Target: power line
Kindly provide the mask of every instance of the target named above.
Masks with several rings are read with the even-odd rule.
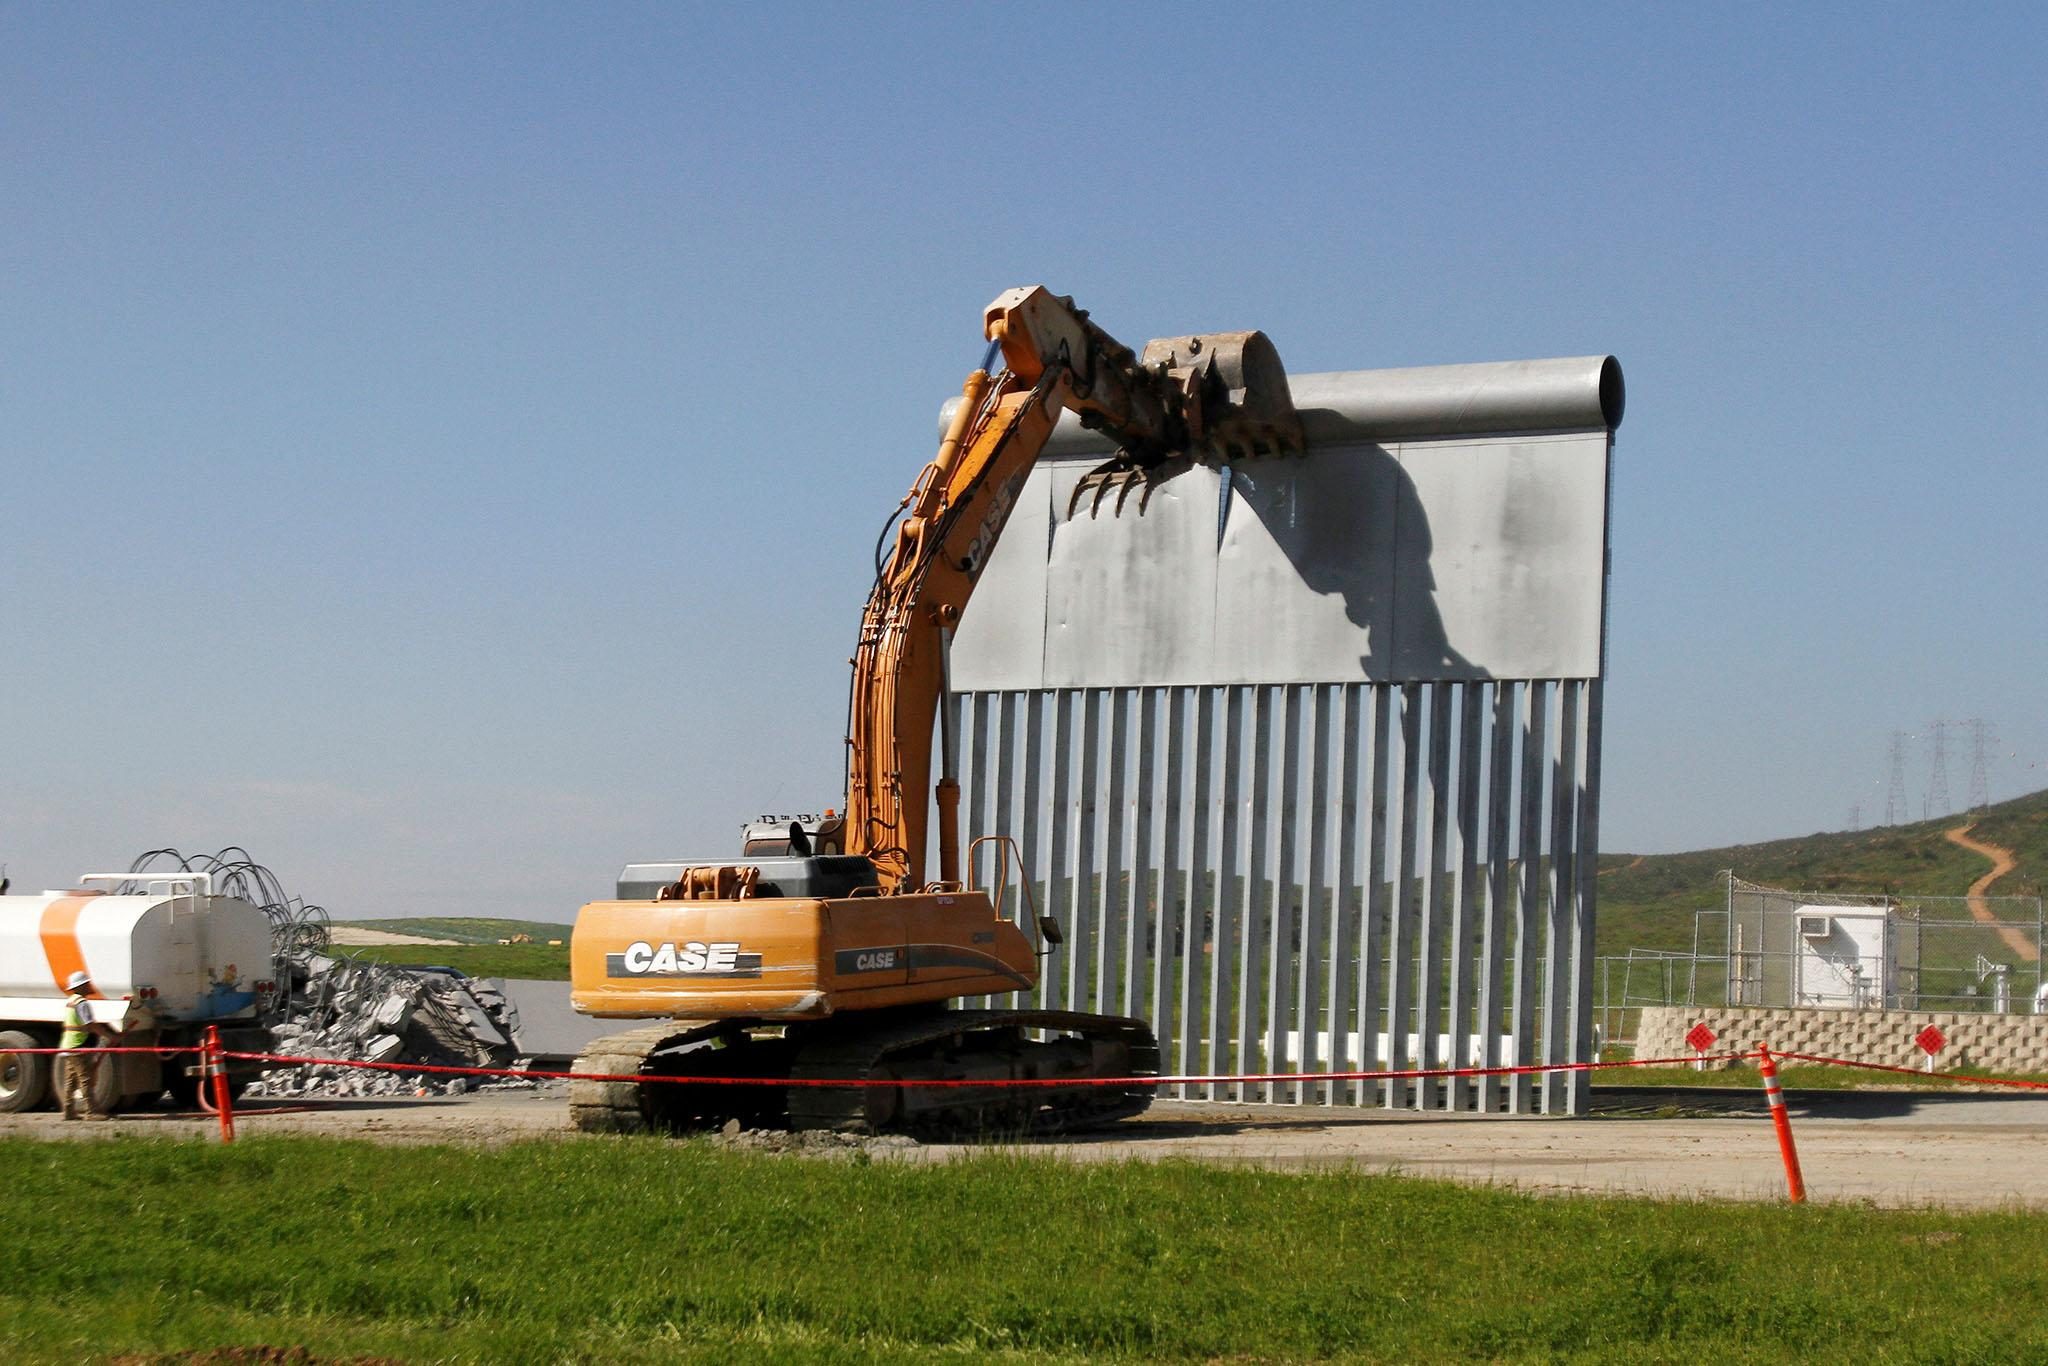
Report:
[[[1989,805],[1988,780],[1988,768],[1991,746],[1997,743],[1995,728],[1982,718],[1972,718],[1960,723],[1969,733],[1971,742],[1971,772],[1968,800],[1969,810],[1980,811]]]
[[[1930,722],[1931,736],[1931,753],[1925,813],[1928,817],[1951,814],[1952,806],[1948,785],[1947,768],[1947,730],[1952,723],[1944,720]]]
[[[1907,804],[1905,778],[1906,747],[1909,736],[1905,731],[1893,731],[1890,742],[1889,771],[1884,822],[1888,826],[1896,825],[1909,817],[1909,808]]]

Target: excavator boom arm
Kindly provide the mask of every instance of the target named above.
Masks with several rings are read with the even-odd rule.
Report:
[[[1115,469],[1150,470],[1177,456],[1217,459],[1300,448],[1302,434],[1276,353],[1261,333],[1212,334],[1154,341],[1141,359],[1089,321],[1086,312],[1039,286],[1006,291],[985,312],[985,335],[1002,351],[1004,370],[973,372],[938,452],[906,494],[894,546],[868,597],[855,662],[849,733],[846,852],[871,858],[886,893],[923,887],[933,729],[946,688],[945,648],[1031,471],[1064,410],[1118,442]],[[949,772],[938,786],[941,885],[958,883],[957,788]]]

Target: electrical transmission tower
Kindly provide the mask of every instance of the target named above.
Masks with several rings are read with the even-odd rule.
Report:
[[[1969,732],[1971,743],[1971,772],[1967,808],[1972,811],[1982,810],[1989,805],[1988,782],[1988,764],[1991,748],[1997,741],[1994,728],[1982,718],[1972,718],[1960,724]]]
[[[1929,817],[1950,814],[1952,807],[1947,778],[1947,730],[1952,723],[1941,720],[1930,722],[1931,734],[1931,753],[1925,814]]]
[[[1849,814],[1849,829],[1851,833],[1860,831],[1863,811],[1862,803],[1852,804]]]
[[[1893,731],[1890,742],[1889,769],[1884,822],[1888,826],[1896,825],[1909,818],[1905,780],[1905,767],[1908,732]]]

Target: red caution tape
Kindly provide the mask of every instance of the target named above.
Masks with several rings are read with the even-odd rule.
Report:
[[[1757,1050],[1587,1063],[1560,1063],[1483,1067],[1283,1073],[1177,1074],[1094,1078],[979,1079],[872,1079],[852,1080],[778,1077],[668,1076],[369,1061],[284,1054],[222,1050],[222,1058],[284,1066],[320,1066],[427,1075],[471,1076],[535,1080],[568,1080],[725,1086],[912,1088],[1035,1088],[1089,1086],[1188,1086],[1466,1078],[1617,1070],[1638,1067],[1689,1065],[1700,1062],[1755,1061],[1762,1055]],[[2048,1091],[2048,1082],[1948,1071],[1930,1073],[1918,1068],[1814,1054],[1772,1051],[1775,1059],[1987,1086]],[[39,1047],[0,1049],[0,1056],[15,1054],[48,1056],[146,1054],[163,1059],[204,1053],[203,1046],[111,1046],[79,1048]]]

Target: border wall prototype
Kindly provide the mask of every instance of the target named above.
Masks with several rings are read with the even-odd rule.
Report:
[[[1309,439],[1307,454],[1186,468],[1146,491],[1070,503],[1077,482],[1111,453],[1069,416],[1030,477],[958,631],[951,656],[952,721],[960,741],[966,834],[1014,837],[1038,905],[1066,930],[1033,999],[1048,1006],[1142,1016],[1159,1032],[1165,1070],[1185,1074],[1382,1070],[1591,1060],[1595,882],[1612,435],[1623,413],[1622,373],[1611,356],[1294,376],[1291,387]],[[1584,1074],[1423,1082],[1269,1083],[1181,1087],[1186,1099],[1579,1112],[1587,1098]],[[998,849],[978,847],[973,875],[992,887]],[[1027,913],[1012,871],[1004,909]]]

